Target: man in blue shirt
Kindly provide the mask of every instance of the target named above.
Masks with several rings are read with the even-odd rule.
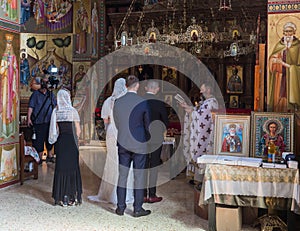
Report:
[[[28,126],[32,126],[35,133],[35,139],[32,139],[32,143],[35,148],[39,154],[40,158],[40,165],[42,162],[42,156],[44,149],[44,144],[46,144],[47,152],[47,157],[46,161],[54,163],[55,161],[52,152],[52,145],[48,141],[49,130],[51,115],[53,110],[56,106],[56,98],[53,92],[49,91],[47,87],[48,79],[41,79],[41,89],[34,91],[30,97],[29,101],[28,116]]]

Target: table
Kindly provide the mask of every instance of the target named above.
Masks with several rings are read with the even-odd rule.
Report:
[[[163,162],[165,167],[169,169],[169,173],[170,179],[174,179],[186,166],[186,162],[183,154],[181,150],[183,149],[180,146],[180,136],[178,135],[173,136],[175,137],[164,137],[164,140],[161,155],[161,159]]]
[[[164,137],[163,145],[162,149],[161,158],[163,162],[168,161],[166,160],[170,159],[174,152],[175,149],[176,151],[176,141],[174,137]]]
[[[214,164],[206,164],[205,173],[199,200],[199,204],[210,204],[215,203],[236,206],[247,206],[263,208],[268,208],[271,206],[275,209],[283,209],[290,210],[295,213],[300,214],[300,196],[299,173],[299,169],[279,169],[271,168],[253,167],[237,166]],[[270,198],[276,198],[276,200],[270,200]]]

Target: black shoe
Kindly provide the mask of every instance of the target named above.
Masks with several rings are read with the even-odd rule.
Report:
[[[47,155],[46,159],[46,163],[50,162],[55,163],[55,158],[53,157],[48,157]]]
[[[116,214],[120,216],[123,216],[124,214],[124,210],[122,210],[119,208],[118,207],[115,211]]]
[[[133,217],[137,217],[146,216],[152,213],[151,212],[150,210],[146,210],[142,208],[140,211],[136,211],[133,213]]]
[[[196,185],[195,181],[194,180],[190,180],[189,183],[191,185]]]

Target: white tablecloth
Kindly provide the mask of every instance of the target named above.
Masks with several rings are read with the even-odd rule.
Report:
[[[292,200],[290,210],[300,214],[300,197],[299,174],[298,169],[281,169],[269,168],[236,166],[213,164],[207,164],[205,171],[204,180],[200,197],[199,204],[204,204],[208,203],[210,199],[213,199],[215,203],[225,204],[220,195],[236,196],[272,198],[279,198],[290,199]],[[232,200],[230,205],[236,205]],[[247,207],[247,204],[243,205]]]

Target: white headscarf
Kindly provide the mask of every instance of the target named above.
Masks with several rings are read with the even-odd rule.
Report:
[[[115,81],[113,92],[111,96],[104,101],[101,111],[101,117],[104,118],[113,117],[112,116],[112,111],[114,104],[115,100],[127,93],[126,82],[127,81],[123,78],[120,78]],[[109,118],[111,119],[113,118]]]
[[[111,104],[112,102],[111,108],[113,108],[115,100],[120,97],[126,94],[127,90],[126,85],[126,80],[124,78],[120,78],[116,80],[114,86],[113,92],[111,96]]]
[[[52,144],[56,142],[59,134],[58,128],[56,123],[59,122],[65,122],[80,121],[80,118],[78,113],[76,109],[72,106],[70,94],[66,89],[60,89],[57,94],[57,106],[53,111],[51,117],[49,132],[49,136],[48,140],[50,144]]]
[[[57,122],[70,121],[68,122],[75,121],[80,121],[79,115],[77,111],[72,105],[71,100],[70,93],[69,91],[64,89],[60,89],[57,94],[57,108],[56,110]]]

